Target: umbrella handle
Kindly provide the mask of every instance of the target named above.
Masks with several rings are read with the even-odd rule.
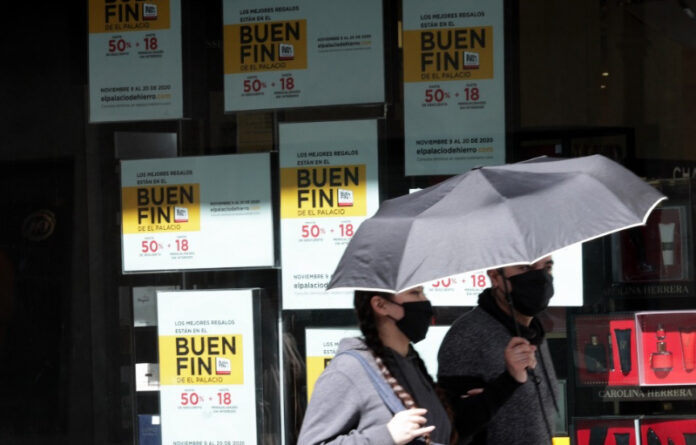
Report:
[[[538,375],[537,377],[535,370],[531,368],[526,368],[528,375],[535,385],[538,386],[541,384],[541,379]]]

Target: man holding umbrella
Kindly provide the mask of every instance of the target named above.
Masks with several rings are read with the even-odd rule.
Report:
[[[476,168],[417,192],[388,200],[382,203],[377,213],[363,222],[348,245],[328,285],[328,289],[359,289],[397,293],[442,278],[488,268],[493,285],[480,296],[479,306],[456,322],[441,346],[439,375],[458,410],[457,424],[465,437],[475,431],[479,443],[540,445],[550,444],[557,401],[555,377],[541,325],[534,316],[545,307],[553,294],[548,255],[563,248],[645,223],[651,211],[666,197],[620,164],[600,155],[569,159],[538,158],[514,164]]]
[[[478,307],[457,319],[443,341],[439,353],[439,383],[446,391],[455,413],[455,424],[462,439],[473,444],[550,444],[553,433],[553,423],[557,408],[557,382],[541,323],[535,316],[546,308],[553,293],[551,270],[553,262],[549,256],[533,264],[513,266],[487,271],[493,285],[479,296]]]

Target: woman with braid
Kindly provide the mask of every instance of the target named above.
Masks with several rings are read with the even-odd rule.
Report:
[[[367,291],[355,291],[354,303],[363,338],[345,338],[340,342],[337,354],[318,379],[305,415],[297,445],[338,444],[402,445],[412,443],[433,444],[449,444],[451,428],[447,413],[434,389],[434,384],[423,363],[411,344],[424,338],[432,318],[432,309],[420,286],[397,294]]]

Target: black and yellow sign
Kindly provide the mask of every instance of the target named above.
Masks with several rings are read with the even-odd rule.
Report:
[[[281,168],[281,218],[331,217],[342,216],[365,216],[367,211],[366,200],[366,170],[365,165],[348,165],[344,166],[321,166],[290,168]]]
[[[307,46],[306,19],[298,20],[267,22],[262,22],[225,25],[223,30],[224,66],[224,73],[228,74],[262,72],[269,71],[307,69]]]
[[[404,82],[443,81],[453,80],[490,79],[494,77],[493,54],[493,26],[488,26],[478,27],[430,29],[408,30],[404,31]]]
[[[187,184],[126,187],[122,188],[123,234],[175,232],[188,232],[200,230],[200,189],[199,184]]]
[[[159,336],[160,364],[160,385],[211,385],[244,384],[242,338],[241,334],[233,335],[211,335]]]
[[[166,29],[170,29],[170,0],[89,0],[89,33],[141,31]]]

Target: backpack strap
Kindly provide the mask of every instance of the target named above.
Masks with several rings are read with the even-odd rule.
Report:
[[[347,350],[336,355],[335,358],[341,355],[349,355],[357,359],[374,385],[374,387],[390,411],[395,414],[406,409],[401,401],[395,394],[392,388],[386,381],[368,362],[364,357],[354,350]],[[422,445],[426,443],[423,437],[418,437],[406,445]],[[432,441],[430,445],[444,445]]]
[[[352,350],[348,350],[338,354],[333,358],[343,355],[349,355],[357,359],[364,369],[367,375],[373,383],[375,389],[391,412],[395,414],[406,409],[398,397],[394,393],[390,385],[386,381],[374,368],[370,366],[367,360],[357,352]]]

